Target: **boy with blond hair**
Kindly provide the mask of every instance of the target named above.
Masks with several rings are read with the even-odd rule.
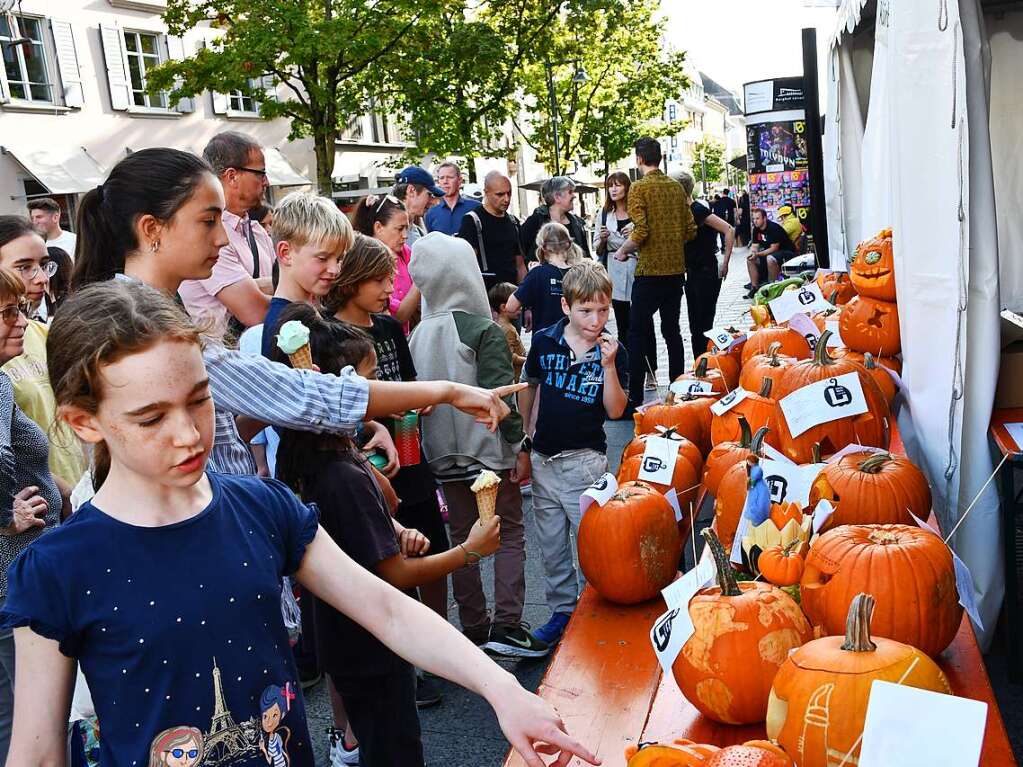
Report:
[[[594,262],[586,261],[569,268],[562,281],[562,308],[565,318],[534,334],[522,377],[530,386],[519,394],[519,409],[528,422],[538,395],[535,429],[527,422],[526,433],[533,432],[531,459],[533,505],[544,561],[547,598],[552,615],[546,624],[534,631],[534,638],[551,645],[559,640],[571,615],[584,582],[574,565],[572,537],[577,536],[580,520],[579,497],[586,488],[607,471],[605,418],[620,418],[627,406],[628,358],[625,350],[605,329],[611,305],[612,284],[605,268]]]

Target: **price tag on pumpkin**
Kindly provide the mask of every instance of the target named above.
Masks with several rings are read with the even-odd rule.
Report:
[[[827,348],[834,348],[841,347],[845,345],[840,333],[840,324],[838,320],[825,320],[825,329],[830,331],[831,335],[828,340]]]
[[[740,387],[737,387],[713,404],[710,409],[713,414],[720,416],[729,411],[750,395],[750,392]]]
[[[967,613],[972,621],[983,631],[983,624],[977,606],[973,579],[969,568],[950,545],[946,544],[952,556],[959,603]],[[918,526],[930,531],[943,540],[941,534],[934,527],[917,516],[907,509]]]
[[[932,767],[936,765],[954,765],[958,767],[976,767],[980,761],[987,718],[988,705],[983,702],[875,679],[871,686],[863,728],[861,749],[857,765],[861,767]]]
[[[670,486],[681,443],[677,440],[672,440],[661,437],[647,437],[638,475],[639,480],[662,485]]]
[[[810,314],[832,308],[832,304],[824,297],[816,283],[811,282],[795,290],[786,290],[779,297],[768,302],[770,310],[776,321],[780,323],[787,321],[796,314],[801,313]]]
[[[666,676],[672,676],[672,666],[682,648],[693,634],[695,630],[688,608],[689,603],[698,591],[710,583],[716,573],[712,562],[709,569],[698,567],[693,568],[664,590],[665,598],[670,608],[656,620],[650,631],[650,639],[659,663]]]
[[[769,492],[771,503],[788,503],[795,502],[802,508],[809,504],[809,497],[812,484],[826,464],[795,464],[791,462],[781,462],[763,458],[760,462]]]
[[[726,328],[714,328],[704,333],[705,337],[711,340],[719,351],[725,351],[729,349],[733,341],[733,334]]]
[[[788,322],[788,327],[804,337],[809,345],[812,352],[816,348],[816,344],[821,334],[817,326],[808,314],[798,313],[791,316]]]
[[[704,381],[686,380],[672,382],[669,386],[669,391],[678,396],[688,395],[707,396],[714,396],[713,386],[710,382]]]
[[[832,421],[865,413],[868,409],[858,374],[853,372],[819,381],[801,388],[781,399],[779,403],[792,436],[797,437],[815,426]]]
[[[613,473],[607,472],[599,478],[586,490],[580,495],[580,511],[581,515],[585,514],[589,507],[595,503],[601,506],[607,503],[618,490],[618,484],[616,478]]]

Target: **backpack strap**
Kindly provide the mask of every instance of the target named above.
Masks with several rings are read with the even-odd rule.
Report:
[[[471,210],[465,214],[473,221],[477,232],[478,244],[478,249],[482,267],[482,272],[489,272],[483,237],[482,225],[481,220],[475,210]]]

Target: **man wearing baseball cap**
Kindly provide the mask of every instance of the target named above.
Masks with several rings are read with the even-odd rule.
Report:
[[[420,166],[408,166],[396,178],[393,195],[404,203],[409,220],[406,243],[410,248],[415,241],[427,233],[422,219],[426,212],[444,193],[435,183],[431,174]]]
[[[800,247],[800,243],[803,233],[803,228],[797,216],[795,216],[791,205],[782,205],[778,211],[782,226],[792,243],[796,253],[799,253]]]

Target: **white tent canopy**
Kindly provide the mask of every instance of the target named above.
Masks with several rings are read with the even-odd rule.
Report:
[[[906,0],[844,0],[830,52],[828,114],[825,133],[825,180],[832,264],[842,264],[858,242],[889,226],[893,229],[907,406],[899,417],[908,452],[930,476],[937,513],[946,531],[956,524],[993,470],[987,435],[999,362],[998,309],[1023,305],[1023,223],[1017,213],[1023,206],[1023,140],[1016,121],[1023,105],[1016,75],[1023,69],[1023,4],[1002,1],[986,15],[981,0],[939,0],[933,4]],[[997,493],[989,486],[952,542],[972,571],[985,630],[979,634],[986,645],[997,618],[1004,591]]]
[[[4,141],[0,151],[11,155],[21,167],[52,194],[72,194],[83,193],[95,187],[104,180],[105,175],[96,162],[80,147],[61,148],[53,147],[35,147]]]

